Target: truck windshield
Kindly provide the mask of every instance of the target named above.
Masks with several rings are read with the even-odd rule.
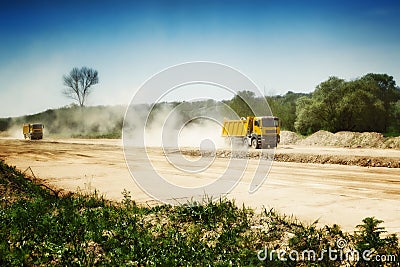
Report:
[[[280,124],[279,123],[278,119],[274,118],[262,118],[262,126],[265,127],[276,127]]]
[[[35,129],[42,129],[42,124],[33,124],[32,128]]]

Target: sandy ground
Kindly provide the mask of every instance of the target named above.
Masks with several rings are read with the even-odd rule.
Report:
[[[274,162],[267,179],[256,193],[248,194],[249,185],[254,171],[261,162],[256,159],[249,159],[246,170],[238,186],[228,194],[228,198],[235,199],[237,203],[252,207],[258,210],[264,207],[273,208],[288,215],[293,215],[309,224],[319,218],[320,225],[337,223],[349,232],[366,217],[374,216],[385,221],[384,225],[389,233],[400,233],[400,168],[350,166],[346,165],[285,162]],[[96,189],[110,199],[122,200],[121,192],[125,189],[129,191],[136,202],[154,205],[155,201],[140,189],[131,177],[126,164],[120,140],[79,140],[75,139],[35,141],[4,139],[0,140],[0,159],[4,159],[9,164],[15,166],[22,171],[30,167],[35,175],[46,181],[49,185],[73,191],[92,191]],[[209,183],[225,171],[230,158],[216,158],[204,173],[183,173],[169,164],[160,148],[153,148],[148,151],[150,159],[158,173],[170,182],[183,186],[197,186]],[[321,155],[325,154],[334,155],[373,157],[387,157],[400,161],[400,151],[385,149],[358,149],[323,147],[280,146],[276,152],[282,154],[288,153]],[[135,165],[140,166],[144,163],[144,158],[135,158]]]

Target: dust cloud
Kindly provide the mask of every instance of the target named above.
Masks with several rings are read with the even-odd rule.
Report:
[[[12,139],[24,139],[24,137],[22,131],[22,124],[20,127],[16,125],[12,125],[7,131],[4,131],[0,132],[0,136],[1,138]]]
[[[57,109],[50,109],[37,114],[5,119],[3,119],[4,124],[0,136],[5,137],[19,139],[23,139],[22,126],[25,123],[39,123],[44,124],[44,138],[67,138],[71,137],[92,138],[120,138],[123,121],[123,117],[126,107],[124,106],[98,106],[81,108],[75,105],[69,106]]]
[[[124,138],[129,139],[129,144],[135,146],[178,148],[185,147],[195,147],[207,149],[223,148],[226,147],[226,140],[221,136],[223,116],[216,112],[215,106],[212,115],[210,110],[204,110],[200,113],[193,110],[183,110],[167,103],[147,109],[143,107],[132,108],[132,112],[127,112],[124,123]]]
[[[50,109],[38,114],[12,118],[7,121],[6,130],[0,132],[0,137],[4,138],[23,139],[22,128],[23,123],[44,123],[44,139],[51,138],[109,138],[118,139],[123,137],[129,139],[130,143],[135,146],[164,147],[193,147],[209,149],[226,148],[228,145],[225,139],[221,136],[222,122],[227,113],[224,106],[220,102],[206,101],[198,102],[165,102],[154,105],[145,104],[132,106],[127,110],[127,106],[97,106],[81,108],[75,105],[65,107],[57,109]]]

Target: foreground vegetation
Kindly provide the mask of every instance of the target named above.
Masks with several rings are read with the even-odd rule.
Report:
[[[325,249],[339,249],[336,241],[344,239],[347,243],[345,249],[371,250],[373,254],[394,255],[386,264],[395,266],[399,263],[400,251],[397,237],[393,234],[382,238],[383,228],[379,227],[380,221],[374,218],[366,218],[354,234],[345,233],[336,225],[319,228],[316,224],[306,225],[291,217],[281,215],[273,210],[264,209],[261,214],[255,214],[252,210],[245,207],[237,207],[232,201],[224,200],[213,202],[205,199],[203,203],[192,202],[178,206],[163,205],[154,207],[139,206],[132,200],[128,192],[124,192],[124,200],[120,203],[111,203],[95,193],[91,195],[70,194],[62,195],[30,181],[14,168],[0,162],[0,190],[1,194],[0,223],[0,266],[21,265],[50,265],[87,266],[91,265],[124,266],[146,266],[150,265],[165,266],[231,266],[305,266],[309,265],[324,266],[340,266],[346,262],[359,266],[376,266],[363,260],[337,259],[333,261],[326,257],[321,260],[304,260],[304,259],[281,261],[276,254],[261,262],[265,249],[290,251],[315,250],[318,256]]]

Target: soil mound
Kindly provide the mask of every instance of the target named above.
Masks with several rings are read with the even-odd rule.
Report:
[[[303,140],[299,143],[297,144],[306,145],[326,146],[330,145],[335,142],[335,138],[334,134],[330,133],[331,132],[321,130],[309,136]]]
[[[400,135],[399,137],[395,137],[389,138],[385,141],[385,147],[387,148],[400,149]]]
[[[288,131],[281,131],[281,145],[288,145],[292,144],[310,146],[334,146],[339,147],[362,148],[385,148],[400,149],[400,137],[396,137],[386,138],[380,133],[372,132],[362,132],[364,133],[346,131],[338,132],[334,134],[327,131],[321,130],[305,138],[301,136],[296,133]]]
[[[298,143],[303,139],[305,138],[295,132],[289,131],[281,131],[280,136],[280,144],[283,145],[297,144]]]

